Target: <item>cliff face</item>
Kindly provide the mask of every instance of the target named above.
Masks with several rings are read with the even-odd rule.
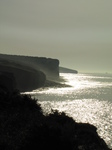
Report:
[[[16,81],[13,73],[5,72],[0,72],[0,91],[2,91],[12,93],[16,87]],[[1,65],[0,67],[1,69]]]
[[[43,86],[45,82],[46,78],[45,74],[43,72],[39,71],[38,71],[27,66],[18,64],[13,62],[11,62],[7,60],[7,61],[2,59],[1,61],[0,59],[0,69],[1,75],[0,80],[4,80],[1,83],[3,84],[1,85],[8,89],[10,92],[10,87],[14,88],[12,86],[12,85],[15,81],[15,88],[22,92],[29,91],[36,89]],[[11,77],[9,75],[10,73]],[[10,77],[10,81],[9,79]]]
[[[19,64],[26,65],[36,70],[39,70],[43,72],[46,76],[47,77],[59,77],[59,61],[58,59],[54,59],[42,57],[38,57],[24,56],[12,55],[8,55],[0,54],[0,58],[3,59],[9,60],[10,61],[15,62]]]
[[[16,83],[16,88],[20,90],[21,91],[30,91],[38,88],[44,86],[47,77],[48,80],[49,79],[52,77],[52,79],[54,78],[58,78],[59,76],[59,60],[55,59],[48,58],[42,57],[34,57],[26,56],[10,55],[0,54],[0,72],[7,72],[7,74],[12,73],[15,79]],[[6,76],[6,73],[5,74]]]

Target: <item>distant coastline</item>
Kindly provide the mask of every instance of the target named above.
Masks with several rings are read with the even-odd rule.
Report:
[[[78,72],[79,71],[75,70],[63,67],[59,67],[59,72],[62,73],[72,73],[77,74]]]

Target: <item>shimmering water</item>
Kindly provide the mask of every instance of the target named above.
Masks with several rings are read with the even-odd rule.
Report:
[[[45,113],[49,113],[52,109],[57,109],[57,110],[66,112],[69,116],[71,116],[78,122],[86,122],[92,124],[94,124],[97,128],[98,134],[105,140],[108,145],[112,148],[112,75],[108,74],[59,74],[67,81],[65,82],[73,87],[57,88],[47,88],[43,90],[36,90],[30,93],[31,94],[38,99]]]

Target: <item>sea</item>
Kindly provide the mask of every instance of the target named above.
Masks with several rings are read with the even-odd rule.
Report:
[[[60,77],[64,79],[62,83],[70,86],[60,87],[49,87],[42,89],[38,89],[31,92],[28,92],[33,98],[38,99],[38,103],[40,103],[44,113],[47,114],[51,112],[51,110],[57,110],[60,112],[65,112],[68,116],[72,117],[75,121],[85,123],[89,123],[94,125],[97,127],[97,131],[100,137],[103,138],[109,147],[112,148],[112,74],[104,73],[106,74],[86,73],[80,73],[76,74],[66,73],[60,73]]]

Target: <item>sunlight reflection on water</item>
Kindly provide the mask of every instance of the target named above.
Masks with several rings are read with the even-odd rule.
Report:
[[[57,110],[62,112],[63,111],[73,118],[78,122],[86,122],[94,125],[97,127],[99,135],[105,140],[108,145],[112,148],[112,91],[112,76],[98,76],[82,74],[61,74],[62,77],[65,78],[66,84],[68,84],[72,86],[73,87],[57,88],[47,88],[43,90],[36,90],[31,92],[32,96],[40,100],[38,101],[41,105],[44,112],[45,113],[50,113],[52,109]]]

